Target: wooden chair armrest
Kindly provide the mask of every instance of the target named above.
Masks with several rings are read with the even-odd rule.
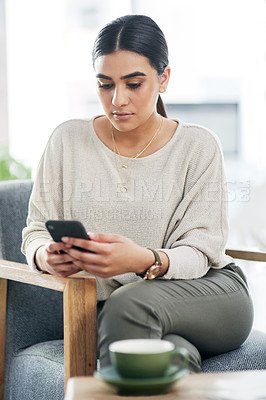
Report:
[[[95,280],[96,279],[87,275],[74,274],[67,278],[58,277],[45,273],[39,273],[31,270],[27,264],[20,263],[4,260],[0,260],[0,278],[11,280],[23,283],[26,283],[47,288],[54,290],[63,292],[69,279],[75,278],[76,279],[91,279]]]
[[[96,324],[97,304],[96,281],[93,277],[86,275],[74,274],[67,278],[58,277],[43,273],[39,274],[29,269],[28,265],[4,260],[0,260],[0,367],[0,399],[3,398],[4,370],[5,332],[6,310],[7,280],[11,280],[63,292],[64,332],[64,351],[65,373],[65,384],[71,376],[92,375],[96,367]]]
[[[254,261],[266,262],[266,252],[259,251],[255,250],[237,249],[227,249],[226,252],[226,254],[234,258],[239,259]]]

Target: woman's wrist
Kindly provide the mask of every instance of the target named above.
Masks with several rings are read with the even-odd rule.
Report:
[[[43,261],[44,246],[45,245],[41,246],[36,250],[34,258],[34,262],[38,270],[46,272],[46,270],[43,266],[44,262]]]
[[[149,267],[154,264],[154,256],[152,252],[148,248],[144,248],[144,246],[142,249],[143,253],[141,257],[142,261],[138,267],[138,270],[136,271],[137,275],[141,275],[144,274]]]
[[[136,273],[141,276],[145,274],[145,273],[151,266],[155,264],[156,261],[153,252],[148,248],[143,248],[145,251],[145,256],[143,264],[141,265],[141,269],[139,269]],[[169,259],[167,255],[167,254],[160,250],[161,251],[157,251],[160,257],[161,261],[161,268],[159,273],[158,276],[159,277],[163,276],[168,270],[169,266]]]

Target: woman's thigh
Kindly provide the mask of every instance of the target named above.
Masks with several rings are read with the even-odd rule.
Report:
[[[126,285],[116,290],[106,302],[100,315],[99,331],[100,343],[109,343],[115,340],[135,337],[162,338],[169,333],[179,335],[191,343],[205,356],[217,354],[232,350],[240,346],[246,339],[251,329],[253,320],[253,308],[246,284],[240,276],[233,271],[226,269],[216,270],[212,269],[202,278],[191,280],[165,280],[161,279],[149,281],[143,281]]]
[[[175,281],[168,282],[158,290],[161,292],[160,299],[157,303],[156,311],[162,324],[163,334],[171,332],[183,337],[194,345],[203,356],[210,356],[232,350],[237,348],[245,341],[249,334],[253,323],[253,307],[246,283],[234,272],[226,269],[218,270],[211,269],[203,278],[193,280]],[[167,293],[166,297],[162,292]]]

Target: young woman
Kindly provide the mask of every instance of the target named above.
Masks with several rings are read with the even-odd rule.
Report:
[[[86,120],[79,119],[68,121],[56,128],[47,145],[40,163],[30,202],[27,226],[23,231],[23,250],[31,268],[57,275],[66,276],[80,271],[96,276],[98,295],[98,343],[101,368],[110,364],[108,346],[112,341],[128,338],[165,338],[190,351],[190,370],[199,372],[202,358],[236,349],[245,341],[251,329],[253,317],[252,305],[243,273],[224,252],[228,231],[223,160],[220,146],[215,134],[202,127],[167,118],[160,94],[166,90],[170,76],[167,45],[163,33],[154,21],[143,15],[127,15],[112,22],[100,30],[93,49],[93,60],[99,98],[105,113]],[[54,243],[44,227],[47,219],[79,219],[89,232],[90,241],[65,237],[62,243]],[[86,251],[76,250],[73,245],[81,247]]]

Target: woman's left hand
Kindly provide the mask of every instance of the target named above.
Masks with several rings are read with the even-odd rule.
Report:
[[[78,238],[63,237],[62,240],[65,244],[65,250],[74,260],[74,264],[79,268],[95,276],[104,278],[108,278],[113,276],[131,272],[137,273],[141,273],[154,263],[154,254],[148,249],[138,245],[128,238],[117,234],[109,234],[89,233],[90,240],[76,239]],[[86,251],[81,251],[74,248],[71,246],[77,246]]]

